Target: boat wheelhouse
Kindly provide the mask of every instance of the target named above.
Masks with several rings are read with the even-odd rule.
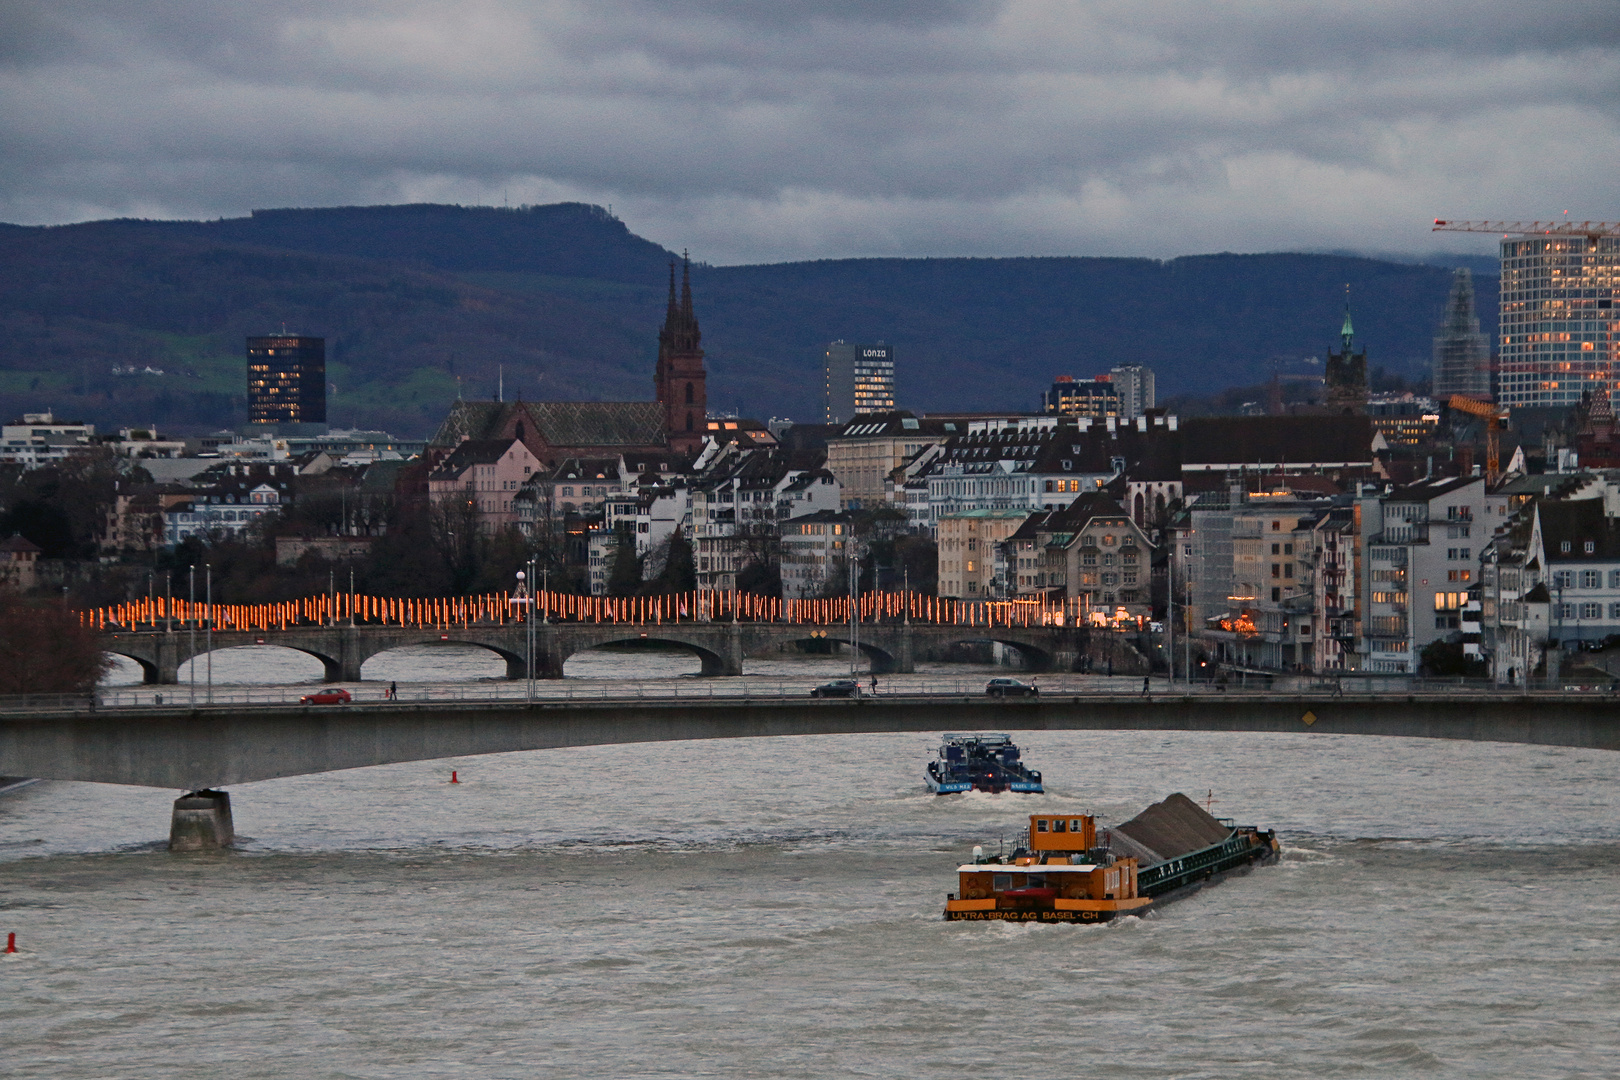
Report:
[[[1020,750],[1005,733],[945,734],[936,759],[927,764],[926,779],[929,790],[941,795],[972,791],[1038,793],[1044,792],[1041,774],[1023,764]]]
[[[974,862],[958,866],[959,890],[947,896],[945,919],[1057,922],[1106,922],[1123,915],[1139,915],[1233,873],[1275,858],[1279,849],[1274,832],[1213,817],[1179,792],[1100,836],[1092,815],[1033,814],[1024,841],[1009,857],[985,856],[981,848],[974,848]]]

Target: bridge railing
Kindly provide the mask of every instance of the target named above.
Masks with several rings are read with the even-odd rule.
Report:
[[[1529,686],[1498,686],[1482,680],[1373,678],[1335,680],[1310,677],[1273,680],[1271,686],[1180,682],[1171,687],[1162,676],[1150,679],[1148,696],[1159,698],[1191,696],[1248,695],[1312,700],[1369,695],[1397,699],[1427,695],[1475,694],[1481,697],[1583,693],[1615,698],[1610,686],[1589,686],[1566,680],[1538,681]],[[239,705],[297,705],[305,697],[339,689],[338,684],[192,687],[176,685],[104,688],[94,695],[25,695],[0,698],[0,716],[89,711],[96,708],[164,710]],[[721,679],[680,678],[647,680],[576,678],[537,681],[533,699],[541,702],[668,701],[805,698],[828,677],[823,673],[801,677],[749,676]],[[342,683],[354,706],[441,702],[522,702],[529,693],[523,680],[493,682],[403,684],[392,699],[383,683]],[[984,697],[987,675],[962,676],[922,673],[908,676],[880,676],[876,697]],[[1140,676],[1048,675],[1034,677],[1043,695],[1070,698],[1143,696]],[[868,682],[862,681],[861,697],[873,696]]]

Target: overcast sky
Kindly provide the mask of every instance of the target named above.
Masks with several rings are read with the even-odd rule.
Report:
[[[404,0],[5,0],[0,5],[0,220],[38,225],[114,216],[239,217],[254,208],[429,201],[495,204],[579,200],[608,204],[637,233],[715,264],[863,255],[1180,254],[1228,250],[1494,251],[1491,237],[1430,235],[1430,218],[1620,218],[1620,0],[1464,0],[981,2],[966,0],[607,0],[417,4]]]

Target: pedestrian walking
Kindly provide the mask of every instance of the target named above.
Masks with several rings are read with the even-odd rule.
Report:
[[[1142,687],[1142,695],[1145,696],[1149,695],[1150,691],[1150,678],[1145,675]]]
[[[391,681],[388,693],[389,700],[397,700],[397,682]]]
[[[870,690],[873,695],[876,695],[878,691],[878,681],[877,676],[873,674],[870,680]]]

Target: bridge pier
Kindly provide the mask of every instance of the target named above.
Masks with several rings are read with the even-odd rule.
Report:
[[[894,669],[897,674],[911,674],[915,672],[915,665],[912,630],[909,621],[902,626],[899,636],[899,647],[896,652]]]
[[[360,646],[360,627],[341,627],[337,629],[336,658],[317,654],[324,667],[324,681],[328,683],[362,681],[361,672],[366,655]]]
[[[227,792],[210,789],[205,789],[189,793],[176,800],[173,807],[169,850],[175,852],[212,851],[228,847],[234,843],[234,828],[229,796]]]
[[[178,683],[179,647],[173,632],[156,636],[156,646],[151,657],[138,659],[142,666],[144,682],[150,685],[174,685]]]
[[[714,665],[707,656],[703,656],[703,675],[741,676],[743,672],[743,665],[745,650],[742,625],[734,621],[728,625],[725,642],[726,650],[720,665]]]

